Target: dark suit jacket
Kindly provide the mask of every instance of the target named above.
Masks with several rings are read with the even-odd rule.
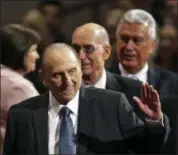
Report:
[[[122,93],[111,91],[107,91],[103,89],[89,88],[81,88],[80,92],[79,101],[78,123],[77,140],[77,150],[78,154],[85,154],[89,153],[96,154],[120,154],[127,153],[130,151],[141,153],[153,153],[158,152],[163,143],[164,135],[169,133],[169,122],[165,115],[164,120],[164,127],[157,124],[151,125],[147,123],[145,124],[136,116],[131,107]],[[42,95],[27,100],[22,103],[16,105],[11,108],[8,115],[7,126],[4,148],[4,154],[33,154],[48,155],[48,115],[49,99],[48,95]]]
[[[114,74],[110,72],[106,71],[106,89],[116,91],[121,92],[125,94],[130,103],[134,104],[133,101],[133,96],[135,96],[140,97],[141,93],[141,84],[143,84],[139,81],[124,77],[122,77],[118,75]]]
[[[107,77],[106,84],[106,89],[115,90],[113,91],[123,92],[126,96],[128,100],[131,104],[134,109],[134,110],[140,118],[143,118],[143,113],[141,113],[139,109],[133,100],[133,96],[137,96],[140,97],[141,91],[141,82],[127,78],[108,72],[106,72]],[[164,153],[171,154],[169,153],[175,154],[176,150],[176,113],[178,118],[178,99],[176,100],[177,97],[176,96],[174,97],[170,96],[172,97],[168,97],[161,99],[162,107],[163,112],[167,115],[170,121],[171,129],[172,129],[168,138],[168,140],[162,152],[163,153]],[[178,87],[177,88],[178,90]]]
[[[178,96],[171,96],[166,98],[165,98],[161,100],[162,104],[162,107],[164,112],[168,117],[170,121],[170,125],[172,130],[171,131],[167,142],[164,149],[163,153],[170,154],[176,154],[176,149],[178,149]]]
[[[178,95],[178,75],[177,75],[173,72],[163,69],[155,65],[149,65],[148,75],[148,82],[149,84],[154,86],[154,87],[158,92],[161,98],[162,96],[163,98],[172,95]],[[120,70],[119,70],[117,65],[115,65],[108,69],[111,72],[120,75]]]
[[[114,74],[110,72],[106,71],[106,89],[115,91],[124,93],[127,98],[127,99],[131,105],[134,109],[134,110],[140,118],[144,119],[144,115],[140,110],[135,102],[134,103],[133,96],[141,97],[141,85],[142,83],[140,81],[131,79],[126,77],[122,77],[119,75]]]

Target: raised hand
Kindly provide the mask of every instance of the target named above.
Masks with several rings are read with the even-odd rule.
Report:
[[[139,98],[135,96],[133,98],[134,100],[138,105],[141,111],[144,112],[148,119],[155,121],[157,121],[161,120],[162,116],[161,105],[158,93],[157,92],[153,87],[147,84],[142,84],[141,93],[141,98]]]

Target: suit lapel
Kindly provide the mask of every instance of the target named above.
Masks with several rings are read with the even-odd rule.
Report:
[[[118,81],[117,83],[116,79],[112,73],[108,72],[106,72],[106,89],[113,90],[121,91],[119,90],[121,90],[121,86],[120,88]]]
[[[90,109],[92,108],[93,96],[89,95],[89,90],[88,92],[87,88],[82,87],[80,90],[79,104],[78,119],[78,123],[77,140],[78,145],[77,148],[77,154],[85,154],[87,152],[88,140],[89,140],[88,137],[93,134],[93,130],[94,124],[93,126],[94,120],[92,119],[94,119]]]
[[[38,107],[33,113],[33,121],[36,140],[36,145],[37,143],[36,149],[38,153],[36,154],[43,155],[48,155],[48,110],[49,100],[49,96],[47,94],[40,99],[42,100],[39,100]]]
[[[153,85],[154,88],[159,91],[160,85],[160,76],[159,78],[160,73],[159,70],[156,69],[156,67],[150,65],[149,67],[148,74],[148,83],[152,85]]]
[[[114,63],[108,70],[113,73],[117,75],[120,75],[121,74],[118,66],[118,62],[116,63]]]

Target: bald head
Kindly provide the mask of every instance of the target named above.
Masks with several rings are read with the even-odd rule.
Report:
[[[64,44],[63,44],[58,43],[48,46],[44,53],[42,63],[43,61],[43,66],[41,71],[40,73],[40,77],[45,87],[50,90],[52,94],[55,98],[60,104],[64,104],[66,105],[69,101],[73,99],[76,94],[79,90],[80,89],[82,76],[81,67],[73,49],[68,45]]]
[[[47,67],[49,67],[55,64],[56,63],[62,62],[61,63],[65,60],[64,59],[67,61],[66,59],[70,59],[75,61],[76,59],[76,62],[80,62],[79,61],[77,57],[74,49],[70,46],[66,44],[62,43],[56,43],[49,45],[44,52],[42,59],[42,67],[43,69]]]
[[[78,58],[81,60],[81,64],[83,76],[83,80],[84,80],[86,84],[90,84],[94,85],[101,77],[105,66],[105,61],[109,58],[111,51],[111,47],[109,41],[109,36],[105,28],[100,25],[93,23],[88,23],[78,27],[77,27],[72,36],[72,43],[77,53]]]
[[[80,34],[83,34],[83,36],[91,38],[93,41],[94,42],[98,44],[104,44],[108,45],[110,44],[109,41],[109,36],[105,28],[102,26],[98,24],[94,23],[89,23],[82,25],[76,28],[73,34],[72,39],[72,40]]]

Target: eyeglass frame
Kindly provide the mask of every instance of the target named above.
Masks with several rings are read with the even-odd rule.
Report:
[[[91,44],[87,44],[82,46],[76,45],[78,44],[73,44],[72,46],[75,50],[77,54],[79,54],[81,50],[87,54],[93,53],[96,49],[103,47],[105,47],[105,45],[99,45],[95,46]],[[93,47],[92,51],[87,51],[85,47],[83,46],[92,46]],[[77,46],[80,47],[80,50],[78,50],[73,46]]]

